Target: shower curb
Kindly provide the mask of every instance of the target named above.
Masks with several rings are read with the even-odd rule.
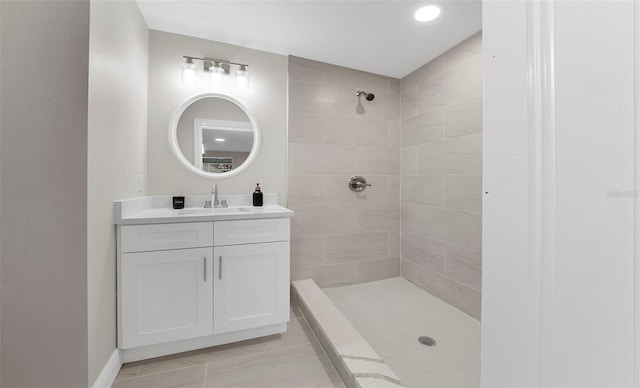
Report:
[[[371,387],[406,387],[378,354],[356,330],[312,279],[292,281],[292,299],[299,306],[309,325],[316,335],[321,345],[327,354],[331,362],[347,388]]]

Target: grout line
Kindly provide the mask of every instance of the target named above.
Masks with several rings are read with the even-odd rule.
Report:
[[[207,377],[208,371],[208,364],[205,364],[205,370],[204,377],[203,388],[206,388]]]
[[[144,362],[144,360],[142,360],[138,366],[138,367],[136,371],[136,373],[134,377],[137,377],[139,374],[141,370],[142,366]]]
[[[152,373],[140,375],[134,376],[136,377],[125,378],[117,380],[118,382],[121,381],[137,379],[145,378],[145,377],[158,375],[160,374],[169,373],[177,371],[186,369],[199,367],[206,366],[206,364],[197,364],[186,366],[181,367],[173,369],[164,370]]]

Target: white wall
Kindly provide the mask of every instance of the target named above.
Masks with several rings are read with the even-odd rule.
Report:
[[[638,351],[640,299],[638,292],[640,199],[638,195],[639,112],[640,76],[640,3],[632,1],[484,2],[485,96],[483,270],[482,381],[483,386],[639,386],[640,359]]]
[[[0,45],[2,53],[1,75],[0,136],[1,235],[0,248],[1,327],[2,347],[0,351],[1,387],[87,387],[87,99],[89,44],[89,1],[32,2],[28,1],[1,1],[1,19]]]
[[[150,195],[160,195],[201,194],[210,193],[212,183],[218,183],[221,193],[252,193],[258,181],[265,192],[278,193],[280,204],[286,204],[286,115],[287,93],[287,57],[207,40],[151,30],[150,35],[149,63],[148,138],[148,189]],[[249,168],[237,176],[221,179],[202,178],[190,172],[179,163],[170,150],[168,140],[168,124],[173,111],[189,98],[197,94],[222,91],[243,102],[256,116],[262,135],[262,142],[258,156]],[[242,91],[231,86],[226,88],[210,87],[205,83],[195,86],[182,83],[180,70],[183,55],[199,57],[214,57],[249,64],[250,78],[250,89]],[[199,76],[205,75],[200,69]]]
[[[88,382],[93,383],[116,347],[116,239],[113,221],[113,200],[144,195],[138,188],[139,175],[146,175],[147,78],[148,60],[148,30],[135,1],[95,1],[91,2],[90,21],[89,92],[88,125],[88,161],[87,182],[88,190],[87,239],[88,347],[89,351],[88,370]]]

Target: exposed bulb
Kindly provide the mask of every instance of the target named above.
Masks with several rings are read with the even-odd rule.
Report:
[[[182,82],[189,84],[196,84],[197,76],[196,78],[198,66],[194,64],[191,58],[186,58],[186,61],[182,65]]]
[[[211,84],[215,86],[218,86],[223,84],[224,74],[225,76],[225,70],[221,67],[219,63],[216,63],[209,68],[210,78]]]
[[[246,65],[241,65],[239,70],[235,71],[235,72],[237,87],[241,89],[248,89],[249,85],[249,73],[247,69],[246,70]]]

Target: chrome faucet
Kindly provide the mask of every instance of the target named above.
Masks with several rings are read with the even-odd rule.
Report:
[[[217,184],[213,184],[211,192],[212,196],[212,203],[214,208],[217,207],[219,207],[218,190]]]
[[[218,188],[217,184],[213,184],[212,188],[211,193],[212,194],[211,201],[205,201],[205,207],[214,208],[228,208],[227,201],[228,200],[224,200],[220,201],[218,197]]]

